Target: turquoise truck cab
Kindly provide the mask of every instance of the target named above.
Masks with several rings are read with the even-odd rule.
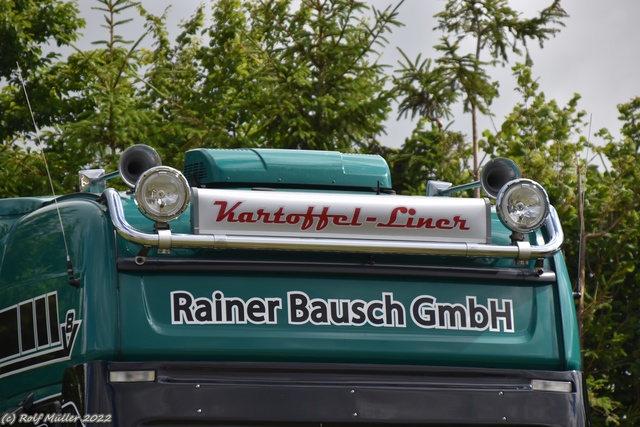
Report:
[[[561,251],[564,232],[541,186],[520,176],[516,166],[502,158],[487,164],[480,183],[490,198],[447,197],[457,189],[448,183],[429,182],[427,196],[394,195],[387,163],[379,156],[296,150],[244,149],[233,150],[199,149],[186,152],[183,172],[162,165],[159,156],[147,146],[135,145],[122,154],[118,173],[132,190],[122,192],[105,186],[114,175],[92,170],[80,172],[81,192],[59,197],[0,199],[0,340],[0,423],[33,422],[37,425],[198,426],[504,425],[589,426],[573,293]]]

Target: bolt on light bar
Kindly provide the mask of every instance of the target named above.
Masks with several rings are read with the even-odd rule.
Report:
[[[552,206],[546,222],[549,233],[548,241],[542,245],[530,246],[524,253],[520,245],[475,244],[442,242],[430,242],[375,240],[369,239],[305,238],[250,236],[239,236],[227,234],[187,234],[173,233],[169,230],[161,230],[167,234],[168,247],[223,249],[251,249],[308,250],[342,252],[397,253],[426,255],[515,258],[527,259],[548,257],[559,251],[564,240],[564,234],[556,211]],[[136,229],[126,219],[122,201],[118,191],[108,187],[103,194],[111,214],[111,220],[118,234],[130,242],[157,248],[163,245],[163,239],[159,233],[149,233]]]

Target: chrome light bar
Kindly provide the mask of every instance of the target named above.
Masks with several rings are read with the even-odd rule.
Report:
[[[556,211],[552,206],[546,224],[549,242],[539,246],[532,246],[527,242],[517,242],[513,245],[506,246],[489,244],[475,243],[422,242],[416,241],[360,239],[318,238],[263,236],[245,236],[222,234],[201,235],[172,233],[169,229],[160,230],[156,233],[143,232],[134,228],[127,222],[119,193],[114,189],[108,188],[102,193],[107,203],[115,230],[125,239],[133,243],[157,248],[162,251],[166,251],[173,247],[186,248],[237,249],[296,250],[365,253],[383,253],[477,257],[488,257],[511,258],[521,261],[548,257],[559,251],[563,242],[564,236]]]

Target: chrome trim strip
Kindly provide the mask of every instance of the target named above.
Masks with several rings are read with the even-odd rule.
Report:
[[[564,240],[564,236],[557,213],[552,206],[546,224],[550,240],[544,245],[530,247],[523,251],[517,245],[503,246],[489,244],[398,241],[388,241],[369,239],[306,238],[222,235],[170,234],[170,247],[194,248],[237,249],[293,250],[406,254],[512,258],[523,260],[534,258],[545,258],[559,251]],[[142,232],[132,227],[126,220],[120,196],[115,189],[109,188],[102,192],[111,213],[111,220],[117,232],[125,239],[130,242],[153,247],[166,246],[168,236],[163,236],[162,242],[159,234]]]

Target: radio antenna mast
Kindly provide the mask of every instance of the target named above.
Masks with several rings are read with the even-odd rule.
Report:
[[[589,153],[592,121],[593,119],[591,114],[589,121],[588,135],[585,159],[585,170],[583,171],[580,162],[580,156],[578,152],[578,166],[577,170],[578,178],[577,184],[578,202],[579,235],[578,256],[577,289],[578,306],[577,310],[578,318],[579,332],[582,333],[584,320],[584,296],[586,289],[586,234],[584,212],[584,197],[585,189],[582,188],[583,180],[583,172],[586,178],[586,170],[588,166],[588,160]]]
[[[66,255],[67,269],[69,284],[74,287],[79,287],[80,283],[80,280],[74,277],[72,264],[63,223],[51,175],[43,148],[39,137],[40,133],[30,101],[19,63],[16,63],[17,67],[18,76],[24,92],[28,108],[31,116],[35,131],[35,136],[38,147],[43,160],[51,189],[60,225],[65,251]]]

